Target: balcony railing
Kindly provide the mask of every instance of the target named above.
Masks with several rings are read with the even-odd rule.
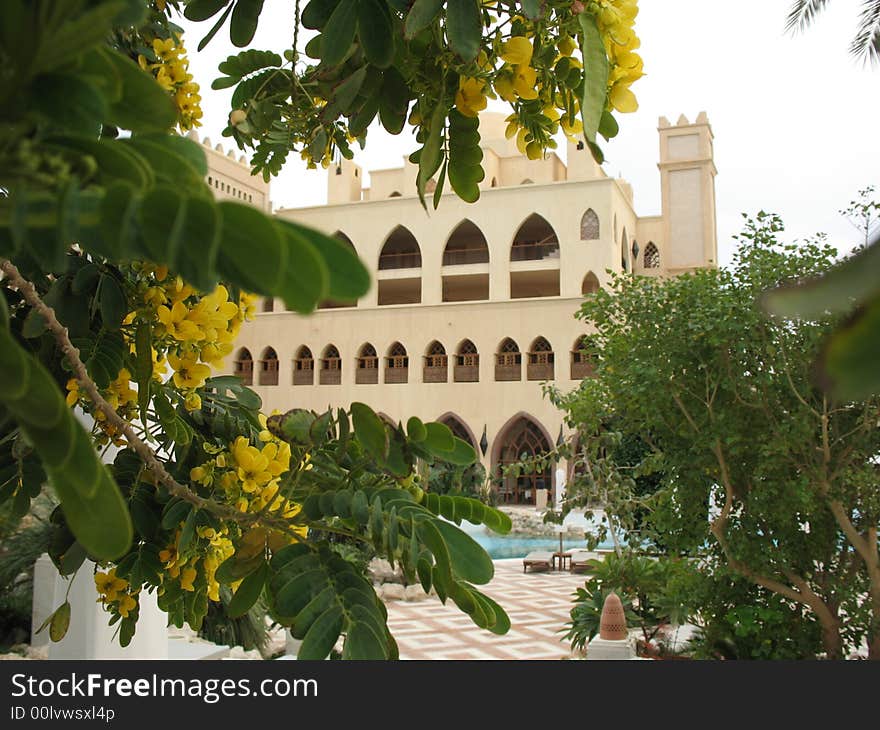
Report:
[[[503,364],[496,361],[495,370],[495,381],[521,381],[521,364]]]
[[[253,361],[249,360],[244,361],[238,361],[234,363],[234,374],[238,376],[241,380],[243,385],[248,386],[253,385]]]
[[[377,384],[379,371],[378,366],[378,357],[364,357],[359,359],[355,375],[355,380],[356,384]]]
[[[320,370],[319,379],[319,384],[324,385],[339,385],[341,382],[341,370],[339,360],[331,360],[325,361],[325,366]]]
[[[453,374],[454,378],[454,382],[479,382],[479,367],[476,365],[455,365]]]
[[[313,385],[314,381],[314,375],[313,360],[303,360],[295,363],[295,367],[293,375],[293,385]]]
[[[425,365],[423,369],[423,382],[428,383],[446,383],[448,380],[448,369],[447,365],[437,366],[433,366]]]
[[[583,357],[578,357],[580,353],[573,353],[573,359],[571,363],[571,379],[576,380],[592,377],[594,376],[594,368],[590,360]]]
[[[548,363],[529,363],[527,367],[527,379],[531,381],[552,380],[554,377],[554,366],[552,362]]]
[[[514,243],[511,249],[511,261],[519,261],[542,260],[550,258],[559,258],[559,245],[558,241],[552,241],[550,242],[518,243]]]
[[[381,254],[379,261],[379,270],[407,269],[408,268],[420,268],[422,264],[420,252],[412,252],[410,253],[393,253]]]
[[[489,263],[489,253],[485,246],[480,248],[469,248],[453,250],[446,250],[443,254],[443,266]]]
[[[261,361],[258,381],[259,385],[278,385],[278,360],[269,360],[267,361]]]

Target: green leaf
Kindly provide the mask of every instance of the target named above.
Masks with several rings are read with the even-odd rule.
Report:
[[[218,258],[218,269],[223,276],[253,292],[265,295],[274,295],[287,285],[285,280],[290,274],[287,268],[296,264],[288,259],[289,247],[282,236],[282,229],[261,212],[249,206],[231,202],[222,202],[218,205],[222,215],[222,226]]]
[[[444,424],[437,422],[430,422],[424,424],[426,434],[422,444],[430,451],[435,454],[439,453],[444,459],[451,455],[455,447],[455,439],[450,429]]]
[[[541,0],[521,0],[521,6],[525,15],[532,20],[538,19],[541,15]]]
[[[152,343],[152,329],[149,323],[142,321],[137,326],[135,337],[135,381],[138,387],[138,403],[142,421],[146,424],[147,420],[147,412],[150,400],[150,394],[153,372]]]
[[[237,553],[226,559],[218,568],[214,576],[218,582],[226,584],[233,583],[247,577],[262,566],[266,565],[263,551],[244,560]]]
[[[471,593],[474,598],[483,605],[484,610],[494,612],[495,622],[489,626],[489,630],[496,635],[502,635],[507,633],[510,629],[510,619],[502,607],[494,600],[476,589],[472,588]]]
[[[355,622],[347,633],[342,658],[352,660],[382,660],[388,657],[387,643],[376,632],[370,624],[364,621]]]
[[[234,4],[229,4],[220,17],[204,37],[199,42],[197,49],[200,52],[206,47],[217,33],[222,27],[230,15],[234,8]]]
[[[257,601],[262,593],[263,587],[269,575],[269,564],[263,561],[262,566],[244,578],[227,606],[227,615],[231,618],[238,618],[246,614]]]
[[[452,566],[453,573],[470,583],[483,584],[489,583],[494,575],[494,566],[492,560],[483,548],[466,533],[454,525],[441,520],[431,520],[446,543]]]
[[[71,615],[71,604],[66,600],[52,615],[49,626],[49,634],[52,642],[60,642],[65,636],[69,627]]]
[[[439,592],[439,587],[449,586],[452,580],[452,563],[449,549],[443,535],[439,530],[440,520],[427,519],[420,522],[417,526],[417,533],[423,544],[431,551],[435,561],[436,573],[432,572],[433,581]],[[438,576],[440,579],[438,586]]]
[[[383,0],[357,0],[358,12],[358,35],[367,60],[378,68],[386,68],[391,64],[394,53],[394,38],[392,32],[392,22],[387,3]]]
[[[317,618],[311,626],[305,636],[297,655],[299,660],[323,660],[329,655],[341,633],[343,624],[343,611],[338,605],[333,605]]]
[[[339,4],[341,0],[311,0],[304,9],[301,16],[301,22],[304,27],[313,30],[319,30],[325,26],[334,11]]]
[[[831,392],[838,398],[844,400],[853,400],[865,398],[880,392],[880,369],[876,366],[880,358],[880,296],[877,296],[851,320],[832,334],[820,361]]]
[[[330,16],[323,30],[321,46],[322,56],[322,64],[326,66],[336,66],[346,57],[353,42],[357,28],[358,3],[353,0],[345,0],[337,5]]]
[[[155,80],[152,76],[118,52],[108,49],[101,50],[111,64],[122,82],[122,94],[120,99],[111,105],[105,119],[115,126],[135,132],[166,131],[176,123],[177,115],[174,105],[170,97]]]
[[[163,512],[161,523],[164,530],[175,530],[181,522],[185,520],[187,516],[193,508],[190,503],[182,500],[170,501],[166,506]]]
[[[412,441],[421,442],[425,440],[427,436],[427,431],[423,422],[417,417],[413,416],[408,419],[407,424],[407,435]]]
[[[191,0],[191,2],[187,3],[184,9],[184,16],[189,20],[199,22],[206,20],[214,15],[227,5],[229,4],[230,0]]]
[[[603,110],[598,128],[598,132],[606,139],[609,140],[617,136],[619,132],[619,125],[611,112],[607,110]]]
[[[407,15],[404,27],[405,32],[405,36],[408,40],[413,38],[418,32],[432,23],[439,13],[444,4],[444,0],[415,0]]]
[[[114,140],[97,140],[86,137],[75,136],[51,137],[49,143],[54,146],[92,156],[97,164],[98,180],[106,185],[118,179],[127,182],[141,190],[152,184],[153,180],[152,172],[144,159],[134,150]]]
[[[382,125],[390,134],[399,134],[405,126],[411,95],[410,89],[402,75],[392,66],[384,71],[381,89],[379,96],[379,114]]]
[[[86,135],[98,132],[107,111],[106,101],[98,88],[83,76],[70,74],[45,74],[36,78],[31,85],[31,103],[35,109],[39,111],[50,120],[63,119],[66,128]]]
[[[466,62],[475,60],[479,50],[482,27],[479,5],[477,0],[447,0],[446,12],[447,16],[446,32],[450,47]]]
[[[454,445],[452,451],[447,454],[444,453],[440,458],[449,463],[461,466],[467,466],[475,462],[477,458],[476,453],[472,446],[468,443],[459,438],[454,437]]]
[[[373,457],[381,462],[386,458],[389,446],[387,433],[383,422],[367,404],[355,402],[350,407],[355,435],[360,442]]]
[[[297,229],[276,223],[276,227],[283,236],[283,245],[286,249],[285,258],[290,264],[278,288],[273,292],[281,297],[289,309],[305,314],[312,312],[320,301],[327,295],[329,280],[327,268],[323,260],[309,240],[301,235]]]
[[[255,34],[263,4],[263,0],[238,0],[232,13],[230,24],[230,39],[236,47],[245,47],[251,42]]]
[[[839,314],[849,312],[856,306],[872,299],[878,292],[878,278],[880,274],[880,240],[863,249],[836,265],[820,276],[802,280],[770,291],[763,298],[764,307],[774,315],[790,318],[821,318],[831,314]]]
[[[100,308],[103,325],[112,332],[120,329],[123,320],[128,312],[128,302],[121,287],[114,277],[108,274],[101,277],[99,288],[99,294]]]
[[[580,42],[584,68],[584,88],[581,103],[581,110],[585,139],[595,145],[596,136],[605,106],[607,91],[608,69],[608,61],[603,40],[597,26],[595,17],[584,11],[577,16],[581,29]]]

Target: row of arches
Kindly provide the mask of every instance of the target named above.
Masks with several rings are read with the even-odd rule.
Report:
[[[502,340],[494,354],[494,381],[499,382],[522,381],[524,371],[526,379],[533,382],[556,379],[556,354],[547,338],[540,336],[532,341],[524,353],[514,339],[508,337]],[[423,352],[421,366],[423,383],[448,383],[451,374],[453,383],[480,382],[480,354],[473,341],[467,338],[458,344],[450,357],[440,340],[433,340]],[[375,346],[369,342],[362,344],[356,354],[353,364],[355,384],[379,384],[381,371],[383,384],[410,383],[410,356],[405,346],[398,340],[387,347],[381,359]],[[342,383],[343,359],[335,344],[327,344],[316,359],[309,346],[303,345],[297,349],[292,362],[292,385],[338,385]],[[248,385],[256,385],[279,385],[279,358],[276,350],[269,346],[264,348],[256,363],[248,348],[240,348],[234,359],[234,372]],[[569,375],[573,381],[592,376],[593,367],[582,337],[578,337],[569,353]]]

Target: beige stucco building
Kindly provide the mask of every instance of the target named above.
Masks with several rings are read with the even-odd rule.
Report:
[[[371,290],[359,302],[325,302],[315,314],[305,317],[285,310],[281,301],[265,301],[254,321],[244,326],[228,369],[252,383],[268,410],[302,407],[319,411],[361,400],[396,423],[414,414],[424,420],[443,420],[474,445],[490,473],[520,454],[550,448],[564,431],[561,414],[542,396],[541,381],[553,381],[563,389],[573,389],[591,370],[579,351],[579,340],[589,329],[574,316],[584,295],[607,283],[610,271],[627,270],[646,275],[669,275],[717,263],[712,131],[704,112],[692,123],[682,116],[674,126],[661,117],[659,131],[662,213],[640,218],[634,209],[632,189],[623,180],[608,178],[583,147],[569,142],[566,166],[554,153],[535,161],[527,160],[505,136],[503,114],[482,114],[480,129],[486,174],[479,203],[471,205],[445,193],[438,209],[426,213],[415,194],[416,167],[405,160],[402,168],[370,172],[371,187],[364,189],[362,169],[347,160],[329,170],[327,206],[280,210],[276,214],[348,240],[373,274]],[[534,503],[537,489],[553,485],[555,471],[498,482],[501,500]]]

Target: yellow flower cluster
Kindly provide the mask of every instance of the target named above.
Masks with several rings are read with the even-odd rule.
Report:
[[[599,30],[603,37],[610,65],[608,84],[610,106],[620,112],[634,112],[639,108],[635,95],[629,87],[643,75],[643,61],[636,51],[641,45],[634,29],[635,20],[638,13],[638,0],[594,0],[587,6],[595,15]]]
[[[138,392],[131,387],[131,374],[126,368],[122,368],[116,378],[102,394],[104,398],[123,419],[130,420],[137,413]],[[105,414],[101,411],[95,411],[93,415],[99,428],[103,431],[103,435],[98,438],[99,443],[106,444],[111,438],[116,446],[124,446],[127,442],[120,435],[116,427],[107,423]],[[73,407],[79,404],[85,406],[90,402],[87,395],[80,390],[77,378],[70,378],[66,384],[67,392],[66,401],[69,407]]]
[[[128,592],[129,582],[116,576],[116,569],[113,568],[106,572],[97,572],[94,576],[95,585],[99,596],[98,601],[107,609],[116,612],[124,618],[128,617],[130,613],[137,605],[136,595]]]
[[[179,554],[178,549],[181,531],[177,531],[173,542],[164,549],[159,552],[159,558],[164,563],[163,586],[159,588],[160,594],[165,592],[165,582],[177,581],[183,591],[195,592],[200,563],[205,577],[206,592],[209,599],[216,602],[220,601],[219,589],[220,585],[215,576],[217,569],[227,558],[231,557],[235,550],[232,541],[228,536],[228,530],[225,526],[219,532],[212,527],[197,527],[196,534],[199,539],[194,541],[192,546],[185,555]]]
[[[188,70],[188,61],[183,41],[173,36],[166,39],[155,38],[152,42],[152,50],[158,62],[152,64],[144,55],[139,55],[138,60],[141,67],[151,72],[162,87],[171,94],[178,111],[178,123],[181,129],[185,131],[201,125],[202,116],[200,88]]]

